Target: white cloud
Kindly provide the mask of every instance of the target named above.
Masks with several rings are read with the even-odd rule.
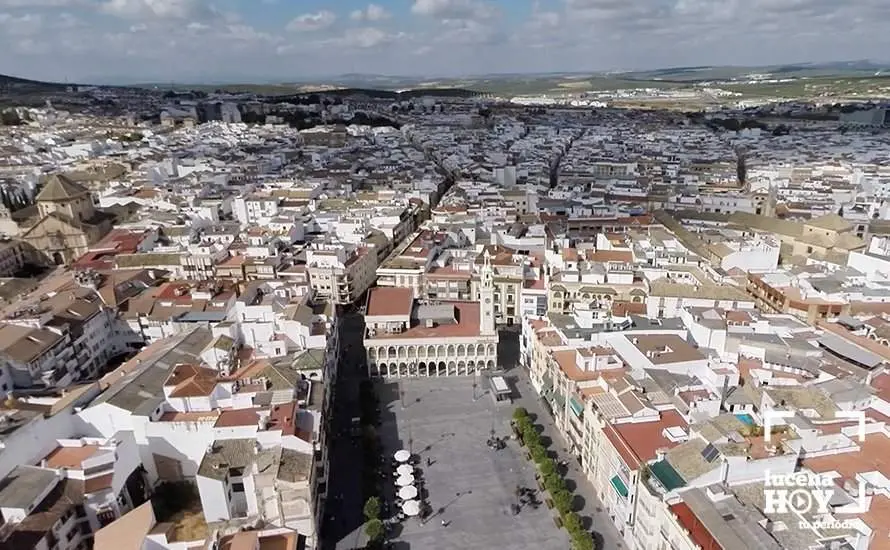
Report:
[[[342,35],[335,38],[317,43],[321,46],[334,46],[350,50],[365,50],[375,48],[408,38],[405,33],[390,33],[375,27],[361,27],[346,30]]]
[[[34,9],[43,8],[58,8],[82,5],[84,4],[83,0],[0,0],[0,8],[30,8]]]
[[[331,27],[337,21],[337,16],[332,12],[327,10],[323,10],[315,13],[307,13],[299,16],[290,21],[286,28],[290,31],[320,31]]]
[[[504,39],[504,35],[498,28],[474,20],[448,19],[443,22],[444,31],[436,38],[437,41],[446,44],[465,45],[489,45],[497,43]]]
[[[388,19],[392,16],[385,8],[377,4],[370,3],[365,9],[359,9],[352,12],[350,18],[356,21],[363,21],[376,22]]]
[[[414,14],[444,19],[476,20],[493,18],[498,12],[495,8],[483,0],[414,0],[411,10]]]
[[[112,15],[124,18],[141,19],[149,18],[164,19],[203,19],[215,14],[215,10],[201,0],[108,0],[100,6],[102,11]]]
[[[12,37],[26,37],[36,35],[43,27],[43,18],[37,14],[25,14],[20,16],[16,16],[8,13],[0,13],[0,24],[4,29],[3,34]]]

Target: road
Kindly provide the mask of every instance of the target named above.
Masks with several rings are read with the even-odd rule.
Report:
[[[622,541],[622,537],[607,514],[601,511],[603,507],[591,483],[582,472],[574,457],[563,449],[569,447],[554,425],[553,419],[549,412],[545,411],[537,394],[531,384],[526,372],[513,361],[519,356],[518,335],[514,332],[501,331],[500,338],[499,353],[504,353],[504,360],[500,361],[510,376],[514,377],[516,388],[522,396],[514,401],[514,405],[523,407],[536,417],[536,423],[543,427],[542,436],[550,438],[553,443],[550,448],[558,455],[557,460],[566,462],[568,466],[564,476],[569,486],[576,487],[573,492],[581,497],[583,505],[577,512],[580,517],[589,519],[584,523],[589,530],[599,534],[602,538],[599,550],[620,550],[626,547]]]
[[[364,323],[362,316],[357,313],[345,313],[341,318],[340,326],[341,360],[331,408],[333,416],[331,427],[330,472],[324,522],[321,533],[322,547],[326,550],[335,548],[336,543],[357,529],[363,524],[362,479],[363,458],[361,444],[348,436],[349,428],[352,417],[360,416],[359,389],[360,382],[367,377],[367,371],[363,366],[365,358],[363,345]]]

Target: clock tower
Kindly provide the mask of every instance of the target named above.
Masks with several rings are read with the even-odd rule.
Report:
[[[480,276],[480,335],[487,336],[496,334],[496,329],[494,311],[494,292],[493,271],[490,262],[490,254],[486,248],[483,252],[483,264]]]

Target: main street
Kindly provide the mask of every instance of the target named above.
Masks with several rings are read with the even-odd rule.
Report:
[[[361,443],[348,435],[351,419],[360,415],[359,384],[368,376],[364,366],[365,356],[363,344],[364,320],[360,313],[343,313],[340,322],[341,356],[332,407],[330,469],[324,522],[321,535],[323,546],[326,550],[335,548],[338,542],[361,527],[364,521],[362,511],[362,474],[363,458]]]
[[[512,378],[515,388],[522,397],[514,398],[514,405],[526,408],[535,418],[535,423],[543,427],[542,435],[552,441],[551,450],[557,454],[557,459],[568,464],[564,477],[570,486],[574,486],[573,492],[582,498],[576,500],[582,507],[576,511],[580,517],[586,518],[585,525],[600,543],[598,550],[619,550],[625,548],[620,534],[614,524],[605,512],[592,484],[583,473],[572,455],[565,450],[567,446],[562,436],[556,428],[549,412],[545,410],[525,371],[518,363],[519,353],[519,345],[518,334],[513,331],[500,331],[499,360],[507,375]]]

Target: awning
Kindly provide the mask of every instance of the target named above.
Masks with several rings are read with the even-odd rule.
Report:
[[[617,475],[610,480],[613,487],[620,496],[627,498],[629,493],[629,492],[623,480]]]
[[[651,475],[657,479],[667,492],[685,486],[686,483],[677,471],[673,467],[670,463],[665,460],[661,460],[650,465],[649,467]]]
[[[584,409],[583,405],[573,397],[569,397],[569,406],[571,410],[575,415],[575,416],[580,418],[582,416]]]
[[[841,337],[827,332],[819,338],[818,343],[823,347],[828,349],[835,354],[840,356],[852,362],[869,369],[875,368],[883,362],[882,357],[851,342]]]

